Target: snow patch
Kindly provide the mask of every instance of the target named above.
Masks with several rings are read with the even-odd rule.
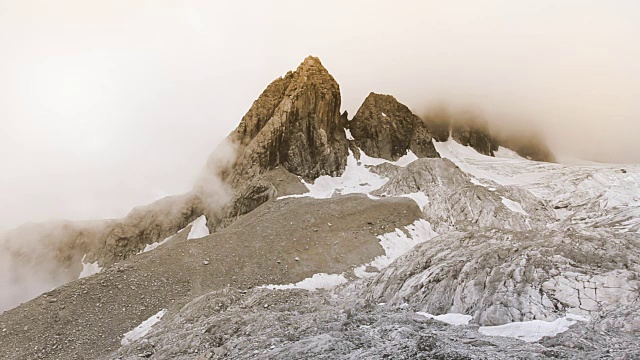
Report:
[[[528,342],[534,342],[539,340],[546,336],[553,337],[560,333],[567,331],[569,327],[580,321],[588,321],[588,318],[576,315],[568,314],[567,315],[552,322],[548,322],[540,320],[536,320],[521,322],[517,322],[496,326],[483,326],[479,328],[479,332],[485,335],[492,336],[499,336],[516,338]]]
[[[410,150],[408,150],[407,153],[397,160],[398,161],[393,162],[389,162],[391,163],[401,167],[405,167],[407,166],[414,161],[420,159]]]
[[[409,151],[395,162],[367,156],[363,151],[360,151],[360,158],[358,161],[350,149],[347,159],[347,164],[344,172],[340,177],[323,176],[319,177],[312,183],[308,183],[303,180],[301,180],[310,192],[302,194],[290,195],[279,197],[278,199],[305,197],[310,197],[318,199],[325,199],[330,198],[335,194],[345,195],[350,194],[363,194],[367,195],[371,198],[376,199],[376,197],[369,194],[380,188],[390,180],[380,176],[370,171],[368,167],[388,163],[401,167],[405,167],[419,158],[413,152]]]
[[[153,250],[159,246],[162,245],[170,240],[174,235],[172,235],[159,242],[155,242],[151,244],[147,244],[143,250],[139,253],[143,253],[148,252]]]
[[[382,114],[382,116],[386,117],[387,116],[384,112],[380,113]]]
[[[295,284],[277,285],[267,285],[260,287],[274,290],[297,289],[304,289],[310,291],[314,291],[318,289],[329,289],[347,282],[348,280],[341,274],[334,274],[318,273]]]
[[[499,158],[512,159],[524,160],[526,159],[522,157],[512,150],[504,147],[499,147],[498,151],[494,151],[494,153],[495,157]]]
[[[347,140],[354,140],[353,136],[352,135],[350,129],[344,128]]]
[[[207,220],[205,215],[202,215],[192,222],[190,231],[187,237],[187,240],[196,239],[204,237],[210,235],[209,230],[207,226]]]
[[[366,272],[367,266],[371,266],[381,270],[390,265],[393,261],[407,253],[414,247],[439,235],[432,229],[430,223],[423,219],[418,219],[412,224],[405,227],[406,233],[399,229],[389,233],[377,236],[384,251],[385,255],[378,256],[371,262],[354,269],[354,274],[360,278],[366,278],[374,276],[377,273],[372,273]]]
[[[524,215],[528,215],[528,214],[522,207],[520,203],[501,196],[502,202],[507,208],[514,212],[520,213]]]
[[[482,183],[474,177],[471,177],[470,180],[471,183],[478,186],[486,187],[488,186]]]
[[[407,197],[413,199],[418,205],[419,206],[421,211],[424,211],[424,209],[429,202],[429,198],[426,196],[424,192],[414,192],[416,193],[412,193],[400,195],[400,197]]]
[[[103,268],[99,266],[98,261],[97,261],[93,263],[89,263],[85,262],[85,259],[87,255],[85,254],[81,260],[81,261],[83,268],[78,278],[82,278],[90,276],[99,273]]]
[[[145,336],[151,329],[153,325],[160,321],[162,317],[166,314],[167,310],[163,309],[143,322],[134,329],[127,333],[123,335],[123,339],[121,341],[121,345],[125,346]]]
[[[457,326],[464,325],[468,325],[472,318],[472,316],[463,314],[455,313],[451,313],[439,315],[433,315],[428,313],[422,312],[416,312],[416,314],[452,325]]]

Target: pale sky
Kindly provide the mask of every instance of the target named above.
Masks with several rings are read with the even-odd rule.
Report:
[[[192,1],[0,0],[0,232],[28,221],[121,217],[134,207],[167,195],[189,191],[210,152],[236,125],[258,95],[274,79],[295,68],[307,55],[317,55],[342,87],[343,107],[352,115],[369,92],[390,93],[419,113],[433,103],[442,102],[479,111],[495,122],[537,124],[556,151],[587,159],[640,163],[640,1],[315,1],[274,1],[236,2]]]

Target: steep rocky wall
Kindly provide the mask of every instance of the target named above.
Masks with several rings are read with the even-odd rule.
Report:
[[[393,96],[370,93],[361,106],[354,117],[349,123],[349,128],[354,138],[357,146],[370,156],[394,161],[406,154],[409,149],[420,157],[439,157],[432,143],[434,135],[431,126],[410,111],[407,107],[396,100]]]
[[[253,105],[236,130],[230,135],[230,139],[239,145],[237,160],[228,177],[228,183],[235,185],[278,166],[311,181],[321,175],[339,175],[346,165],[347,149],[347,141],[340,112],[341,98],[338,84],[316,57],[308,57],[295,71],[272,83]]]

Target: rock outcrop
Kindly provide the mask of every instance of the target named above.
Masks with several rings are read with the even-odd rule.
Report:
[[[308,180],[312,180],[322,175],[340,175],[345,167],[348,147],[342,118],[340,114],[341,98],[338,84],[316,57],[307,57],[297,69],[272,82],[254,103],[237,128],[228,138],[238,146],[237,159],[228,177],[228,182],[234,184],[280,166],[292,173]]]
[[[364,292],[372,302],[384,302],[391,305],[410,304],[417,311],[425,311],[432,314],[461,313],[472,315],[475,323],[482,325],[498,325],[516,321],[540,319],[550,321],[562,316],[566,312],[592,317],[601,312],[608,312],[608,320],[596,319],[599,325],[611,330],[622,330],[636,334],[640,332],[640,320],[629,315],[629,306],[638,309],[639,266],[640,250],[636,245],[639,238],[634,234],[615,235],[609,231],[603,231],[598,234],[572,231],[547,231],[517,232],[482,229],[472,231],[447,233],[418,246],[413,251],[381,272]],[[634,320],[627,323],[621,319]]]
[[[463,145],[472,147],[478,152],[485,155],[494,156],[494,151],[498,150],[499,146],[498,142],[493,138],[486,123],[471,117],[471,118],[453,122],[451,124],[451,138],[459,143]]]
[[[413,152],[419,157],[439,157],[432,143],[437,126],[428,123],[412,113],[410,109],[396,100],[393,96],[370,93],[365,100],[348,126],[355,140],[356,145],[368,155],[394,161],[406,154],[409,150]]]
[[[525,132],[514,133],[516,132],[499,133],[495,136],[500,146],[511,149],[524,158],[537,161],[548,162],[557,162],[556,158],[546,143],[540,135],[533,130],[528,130]]]
[[[440,234],[452,229],[473,226],[514,230],[546,229],[546,225],[554,221],[555,216],[550,207],[527,191],[514,187],[498,185],[487,180],[482,183],[463,172],[449,159],[428,159],[424,158],[415,161],[405,167],[392,170],[376,166],[371,170],[391,179],[384,186],[372,194],[379,196],[400,196],[411,194],[424,193],[428,203],[424,208],[425,219],[429,221]]]

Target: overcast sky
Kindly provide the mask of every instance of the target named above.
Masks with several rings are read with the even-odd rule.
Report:
[[[557,151],[588,159],[640,163],[640,1],[314,1],[241,2],[195,1],[0,0],[0,231],[26,222],[59,218],[82,219],[124,216],[135,205],[144,204],[163,196],[188,191],[210,152],[236,125],[258,95],[272,80],[297,66],[307,54],[318,56],[341,85],[344,109],[352,115],[369,92],[390,93],[419,113],[437,101],[475,109],[498,122],[537,123]]]

